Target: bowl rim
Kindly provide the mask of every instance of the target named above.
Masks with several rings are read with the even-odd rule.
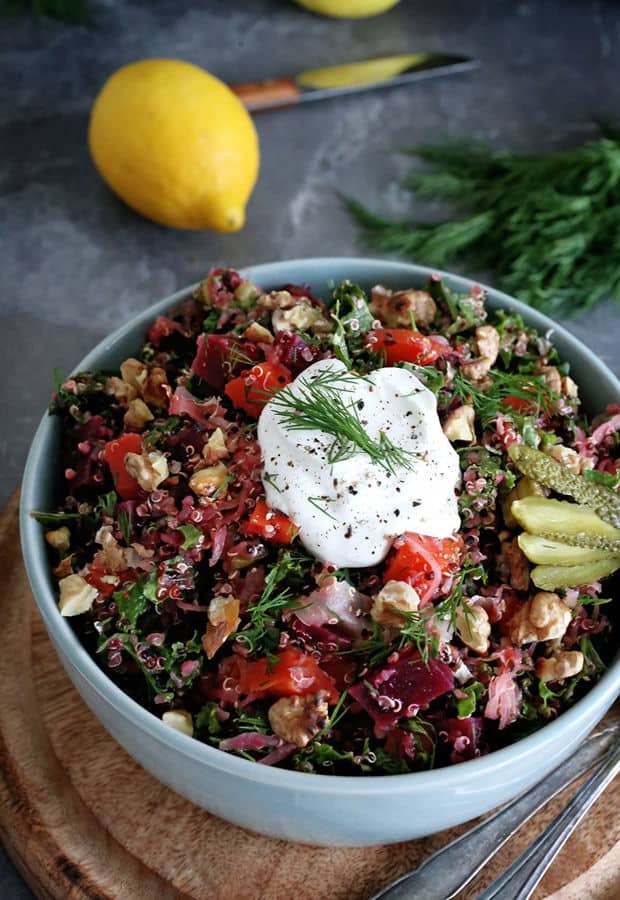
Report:
[[[176,731],[122,690],[96,663],[79,640],[68,620],[58,614],[56,598],[52,588],[43,535],[40,526],[30,514],[39,472],[45,468],[44,445],[54,427],[49,415],[45,413],[35,433],[27,459],[23,478],[20,505],[20,537],[25,567],[34,597],[55,649],[66,668],[71,667],[98,697],[141,733],[183,756],[241,779],[302,792],[334,794],[382,795],[429,789],[467,789],[468,777],[491,778],[496,771],[510,769],[526,755],[539,753],[564,731],[572,732],[582,718],[586,706],[596,707],[600,719],[620,692],[620,654],[585,696],[566,711],[534,732],[502,748],[475,759],[433,770],[394,775],[326,775],[322,773],[306,773],[261,765],[226,752]],[[385,280],[392,275],[408,275],[416,279],[438,275],[457,290],[468,290],[479,284],[488,294],[494,307],[507,307],[523,315],[527,322],[541,331],[558,333],[569,353],[574,352],[586,360],[587,366],[620,392],[620,381],[590,349],[560,325],[538,311],[499,290],[460,275],[415,264],[375,258],[334,256],[303,258],[245,266],[238,271],[261,284],[261,272],[269,279],[288,269],[357,268],[381,269]],[[189,296],[196,284],[181,289],[141,311],[102,340],[74,367],[73,372],[87,369],[138,327],[146,327],[155,317]],[[280,283],[290,280],[284,275]]]

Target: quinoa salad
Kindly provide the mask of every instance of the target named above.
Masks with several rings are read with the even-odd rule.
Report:
[[[125,692],[169,726],[213,747],[257,762],[310,773],[358,775],[397,774],[460,763],[514,742],[561,714],[593,686],[618,648],[612,609],[620,558],[620,404],[589,418],[581,411],[579,388],[548,336],[537,332],[512,311],[487,311],[481,287],[459,295],[434,275],[423,289],[375,285],[368,293],[349,281],[327,288],[322,299],[301,284],[265,291],[232,270],[214,269],[180,306],[151,323],[142,346],[115,371],[82,372],[58,381],[49,412],[62,420],[62,459],[56,512],[33,512],[42,525],[58,590],[58,607],[104,672]]]

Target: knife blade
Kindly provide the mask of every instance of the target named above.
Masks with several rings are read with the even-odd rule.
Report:
[[[335,96],[403,84],[441,75],[455,74],[476,69],[479,64],[477,60],[463,56],[432,53],[417,53],[383,57],[346,64],[303,71],[293,76],[256,82],[231,85],[232,89],[249,111],[256,111],[296,105],[305,102],[325,99]]]

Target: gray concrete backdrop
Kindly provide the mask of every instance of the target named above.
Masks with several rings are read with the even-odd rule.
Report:
[[[318,18],[283,0],[133,0],[89,0],[95,21],[87,29],[21,15],[0,18],[0,239],[3,245],[0,290],[0,339],[2,428],[0,432],[0,502],[4,502],[19,480],[31,435],[47,403],[55,366],[67,372],[94,343],[143,307],[200,277],[211,265],[234,265],[313,255],[361,255],[354,230],[335,194],[339,190],[364,198],[372,207],[397,215],[409,208],[399,182],[409,163],[394,151],[415,143],[451,135],[485,138],[500,146],[533,152],[572,146],[595,134],[594,120],[620,121],[620,4],[613,2],[486,0],[405,0],[381,18],[353,21]],[[304,68],[411,50],[452,51],[476,56],[484,65],[478,72],[256,116],[263,156],[260,180],[249,205],[247,226],[240,234],[172,232],[139,218],[112,195],[93,169],[85,145],[88,110],[98,89],[111,71],[132,60],[156,56],[178,57],[199,64],[230,83],[282,75]],[[618,372],[619,309],[607,302],[583,318],[565,323]],[[0,897],[13,899],[32,896],[6,860],[0,858]]]

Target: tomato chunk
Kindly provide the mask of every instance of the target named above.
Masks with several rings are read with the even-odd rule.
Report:
[[[86,568],[84,573],[84,577],[87,582],[98,590],[101,595],[107,598],[111,597],[114,592],[119,589],[120,577],[117,583],[111,583],[103,579],[109,574],[100,566],[94,563],[90,563]]]
[[[257,418],[262,410],[273,394],[287,386],[294,379],[289,369],[277,362],[266,362],[255,366],[228,382],[225,387],[225,393],[231,400],[235,407],[242,410],[252,417]]]
[[[365,341],[366,348],[380,354],[384,354],[387,365],[393,365],[399,362],[409,362],[421,365],[428,365],[445,355],[450,349],[449,345],[443,343],[435,338],[424,335],[412,330],[383,328],[370,331],[366,336]]]
[[[128,453],[142,453],[142,436],[135,433],[128,433],[122,435],[118,438],[106,443],[102,453],[103,460],[107,464],[113,479],[117,493],[125,500],[134,499],[139,495],[140,489],[138,482],[128,473],[125,467],[125,458]]]
[[[384,584],[391,580],[407,582],[418,592],[422,606],[428,604],[438,596],[443,580],[458,569],[463,551],[463,545],[461,537],[457,535],[441,539],[408,532],[395,541],[383,575]]]
[[[332,678],[323,671],[313,657],[294,647],[290,647],[278,653],[277,663],[273,664],[266,657],[252,662],[242,657],[238,658],[239,680],[239,687],[242,694],[256,694],[281,697],[293,695],[303,695],[321,690],[327,690],[333,703],[338,699],[338,692]]]
[[[262,500],[257,502],[248,520],[241,528],[245,535],[256,535],[278,546],[285,546],[291,543],[300,530],[291,519],[283,513],[272,509]]]
[[[511,395],[502,399],[501,403],[502,407],[509,409],[521,414],[534,414],[537,410],[537,399],[535,395],[530,399],[513,395]]]

